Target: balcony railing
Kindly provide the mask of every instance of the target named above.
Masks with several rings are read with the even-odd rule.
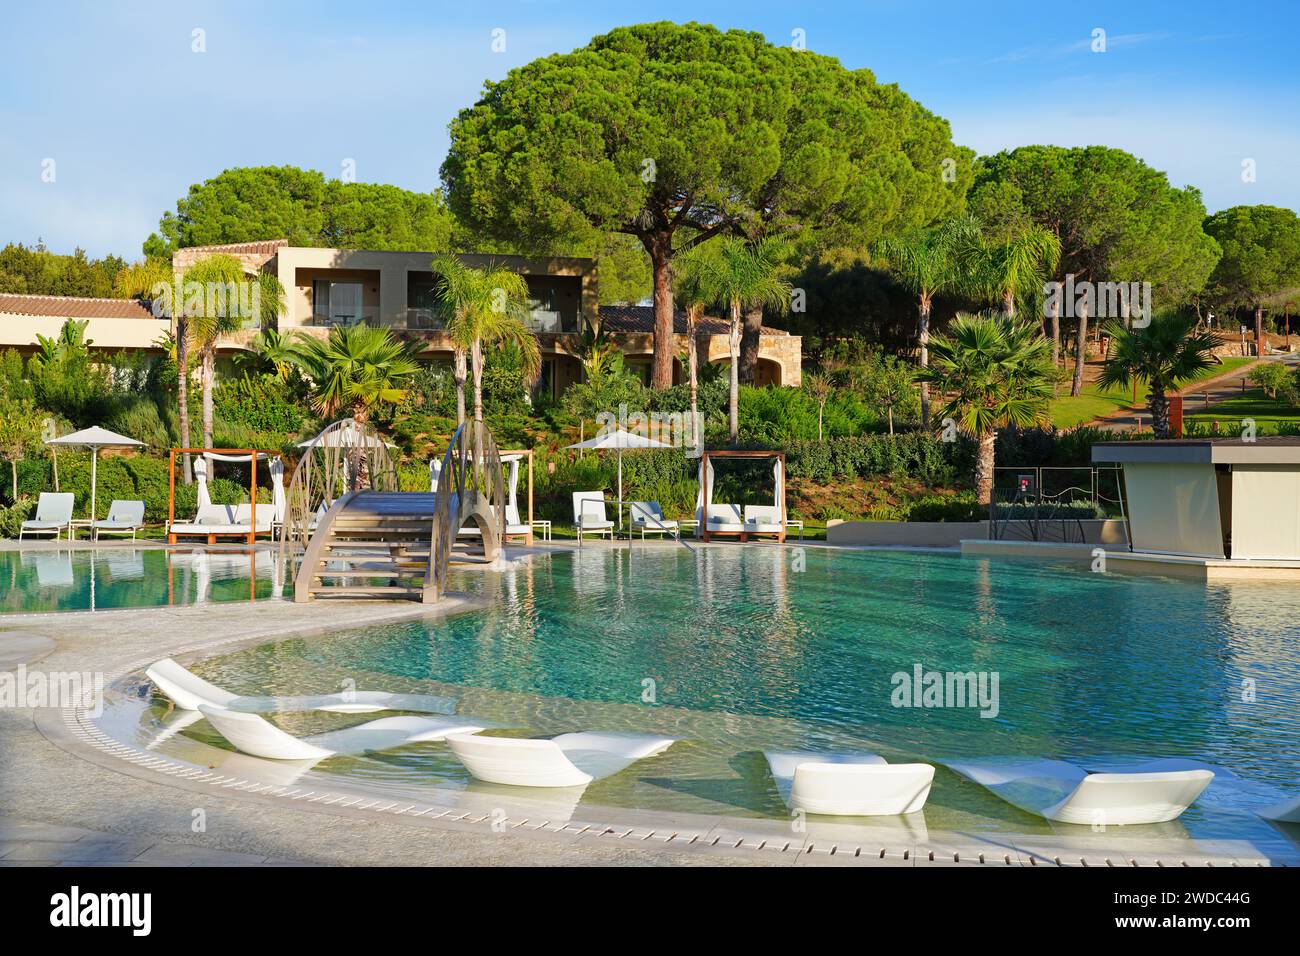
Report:
[[[361,307],[347,311],[332,314],[314,313],[311,317],[311,325],[319,327],[348,327],[359,324],[374,325],[378,324],[378,309],[374,307]]]

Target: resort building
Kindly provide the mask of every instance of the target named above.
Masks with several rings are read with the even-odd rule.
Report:
[[[453,348],[435,307],[436,278],[430,267],[433,253],[297,247],[275,240],[180,249],[173,257],[173,266],[180,274],[205,256],[220,252],[238,257],[249,271],[274,273],[287,293],[284,312],[278,317],[278,329],[323,336],[333,327],[360,323],[387,328],[400,337],[422,341],[430,361],[450,361]],[[626,357],[626,365],[649,383],[653,350],[653,309],[648,306],[599,306],[596,261],[584,258],[463,255],[468,265],[501,264],[525,276],[529,292],[530,322],[541,344],[543,368],[536,392],[556,397],[581,378],[581,336],[587,326],[602,328]],[[96,350],[152,350],[170,328],[169,320],[154,315],[149,304],[131,300],[0,294],[0,348],[36,349],[39,335],[56,336],[67,319],[88,320],[86,335]],[[801,338],[765,327],[760,343],[756,384],[796,386],[801,382]],[[700,365],[729,361],[727,322],[707,315],[701,322],[697,346]],[[258,331],[255,324],[229,336],[222,346],[226,355],[247,348]],[[684,312],[674,316],[679,357],[688,347]],[[675,361],[674,381],[685,381],[685,365]]]
[[[1189,565],[1214,578],[1263,571],[1276,575],[1300,576],[1300,437],[1277,436],[1246,439],[1190,439],[1096,443],[1092,450],[1093,463],[1121,465],[1132,557],[1165,565]]]

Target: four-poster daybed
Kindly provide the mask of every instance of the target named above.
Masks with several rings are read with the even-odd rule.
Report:
[[[736,536],[744,543],[752,536],[769,535],[784,543],[787,528],[785,490],[785,458],[783,452],[774,451],[724,450],[710,451],[702,452],[699,470],[699,489],[696,506],[697,535],[707,542],[713,537]],[[769,506],[747,505],[742,509],[739,505],[713,502],[713,459],[773,460],[774,504]]]
[[[187,448],[171,450],[169,454],[169,476],[168,543],[175,544],[178,537],[204,537],[208,544],[215,544],[218,537],[243,537],[251,546],[259,535],[271,535],[283,519],[285,504],[283,459],[278,452],[254,449],[220,449]],[[225,462],[246,462],[250,465],[249,502],[235,505],[212,504],[207,485],[209,460]],[[194,454],[193,467],[197,484],[197,513],[192,521],[176,522],[175,515],[176,462],[177,455]],[[267,463],[272,483],[272,504],[257,505],[257,464],[260,460]]]
[[[505,471],[506,511],[505,539],[522,539],[526,547],[533,544],[533,451],[529,449],[500,451],[499,458]],[[527,459],[527,500],[528,522],[521,521],[518,500],[518,483],[521,463]],[[430,462],[431,490],[437,492],[438,470]],[[480,535],[479,530],[473,526],[466,526],[460,530],[459,535],[471,537]]]

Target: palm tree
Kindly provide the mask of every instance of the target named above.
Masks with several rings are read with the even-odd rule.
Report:
[[[180,292],[180,283],[170,264],[161,259],[147,258],[119,272],[114,281],[114,294],[126,298],[134,298],[156,302],[160,299],[170,303],[174,358],[177,368],[179,437],[182,448],[190,447],[190,425],[188,400],[189,378],[189,330],[188,319]],[[183,455],[182,468],[182,480],[186,485],[192,482],[191,457],[188,452]]]
[[[974,478],[978,504],[989,505],[992,499],[994,448],[998,430],[1009,426],[1030,427],[1046,423],[1054,376],[1049,346],[1034,323],[1022,323],[1002,315],[958,315],[945,335],[934,338],[931,364],[917,374],[944,391],[946,402],[940,413],[978,442]]]
[[[944,293],[963,293],[977,286],[975,253],[979,248],[979,226],[973,217],[955,217],[933,228],[917,230],[900,237],[886,237],[875,244],[874,251],[885,260],[900,282],[918,298],[918,331],[919,365],[923,371],[928,365],[928,347],[932,306],[935,296]],[[918,375],[921,386],[921,409],[922,429],[930,428],[930,406],[929,379]]]
[[[271,367],[275,375],[283,382],[289,380],[292,370],[296,367],[299,345],[292,335],[282,334],[272,327],[263,327],[253,341],[252,346],[254,351],[261,360]]]
[[[528,322],[528,290],[524,276],[500,266],[478,269],[467,265],[454,255],[441,255],[434,258],[432,268],[438,275],[437,298],[448,317],[447,328],[453,343],[453,376],[456,384],[458,424],[465,421],[465,385],[467,356],[473,376],[475,420],[482,421],[482,379],[485,346],[512,346],[518,349],[525,382],[531,386],[541,371],[540,345]]]
[[[1170,429],[1168,390],[1194,378],[1212,364],[1212,350],[1216,342],[1210,333],[1196,330],[1195,317],[1173,314],[1152,316],[1149,326],[1142,328],[1125,328],[1122,323],[1111,322],[1105,330],[1109,337],[1108,354],[1097,383],[1103,388],[1127,389],[1132,381],[1139,379],[1149,384],[1148,404],[1152,415],[1153,429],[1157,438],[1168,438]]]
[[[331,417],[346,409],[359,427],[367,424],[371,412],[381,404],[401,402],[406,396],[404,385],[419,369],[418,354],[422,346],[397,341],[387,329],[361,325],[331,328],[327,339],[323,340],[300,333],[294,343],[294,360],[311,382],[313,407],[326,418]],[[351,471],[354,489],[369,487],[368,456],[358,447],[351,449]]]
[[[711,248],[708,244],[695,246],[676,257],[673,272],[673,291],[676,298],[685,308],[688,377],[691,425],[693,436],[698,424],[698,381],[699,377],[698,354],[698,328],[711,294],[706,276],[708,267],[707,259]]]
[[[978,267],[979,280],[989,294],[1000,297],[1003,315],[1015,317],[1017,299],[1022,298],[1034,288],[1040,288],[1046,276],[1053,274],[1060,260],[1061,246],[1059,238],[1052,232],[1036,224],[1032,224],[1009,240],[984,246]]]
[[[821,441],[823,437],[823,424],[824,408],[834,392],[834,386],[830,376],[826,374],[814,372],[809,372],[802,377],[802,388],[817,405],[818,409],[818,440]]]
[[[761,306],[783,308],[788,304],[791,285],[779,276],[778,269],[788,247],[778,240],[766,239],[751,243],[732,236],[710,243],[710,253],[700,255],[698,279],[702,299],[726,305],[729,310],[730,389],[729,402],[729,426],[731,443],[738,443],[738,367],[743,309]]]
[[[183,302],[173,302],[173,308],[177,315],[184,314],[187,319],[189,343],[199,354],[201,369],[203,447],[211,448],[213,441],[213,391],[215,383],[215,364],[218,344],[222,336],[240,329],[245,320],[240,308],[241,296],[246,280],[243,264],[232,255],[215,254],[195,262],[183,275]],[[184,414],[186,396],[179,399]],[[180,373],[182,383],[186,372],[183,368]],[[243,300],[251,302],[251,295],[246,295]]]
[[[375,408],[383,404],[400,402],[405,396],[404,383],[419,370],[419,344],[408,344],[395,339],[387,329],[361,325],[331,328],[327,338],[323,340],[300,333],[295,340],[294,359],[311,381],[313,407],[324,417],[331,417],[346,409],[358,424],[364,425]]]

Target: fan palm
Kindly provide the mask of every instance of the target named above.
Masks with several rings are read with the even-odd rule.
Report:
[[[1022,323],[1003,315],[958,315],[945,335],[934,338],[930,365],[917,374],[942,391],[946,400],[940,414],[975,439],[978,445],[974,477],[978,503],[988,506],[992,496],[995,442],[998,430],[1009,426],[1030,427],[1046,423],[1054,376],[1049,345],[1033,323]]]
[[[1126,389],[1136,378],[1148,383],[1148,403],[1152,415],[1153,429],[1157,438],[1169,438],[1170,428],[1168,390],[1194,378],[1212,364],[1211,356],[1215,341],[1210,333],[1196,330],[1196,317],[1164,314],[1152,317],[1149,326],[1127,328],[1119,322],[1109,323],[1105,330],[1109,338],[1108,354],[1097,383],[1103,388],[1112,387]]]
[[[512,346],[518,350],[525,382],[530,385],[536,381],[541,369],[540,345],[528,322],[528,288],[523,276],[498,265],[482,269],[469,266],[453,254],[434,257],[432,269],[439,276],[435,294],[447,318],[447,330],[453,342],[453,377],[456,385],[458,424],[465,421],[465,389],[467,357],[473,376],[475,420],[482,421],[482,380],[485,346]]]
[[[899,237],[885,237],[875,244],[873,251],[884,260],[900,282],[916,296],[918,301],[918,335],[919,365],[924,370],[929,364],[929,332],[933,300],[938,294],[967,292],[979,286],[975,254],[980,247],[979,224],[970,216],[954,218],[932,228],[917,230]],[[917,376],[921,386],[921,416],[923,430],[930,428],[930,405],[929,382],[924,376]]]
[[[395,340],[388,330],[364,325],[333,327],[325,340],[302,335],[297,339],[293,350],[295,361],[311,381],[313,407],[326,418],[347,410],[358,424],[365,424],[373,410],[383,404],[400,402],[406,395],[404,384],[420,369],[417,357],[420,346]]]
[[[738,368],[742,310],[762,306],[784,308],[788,303],[791,290],[790,284],[780,277],[778,271],[787,246],[778,240],[766,239],[751,243],[735,237],[728,237],[709,244],[707,253],[701,253],[695,268],[699,270],[693,280],[698,284],[697,295],[701,301],[711,301],[727,306],[729,315],[730,389],[729,396],[729,430],[732,443],[738,443]]]

